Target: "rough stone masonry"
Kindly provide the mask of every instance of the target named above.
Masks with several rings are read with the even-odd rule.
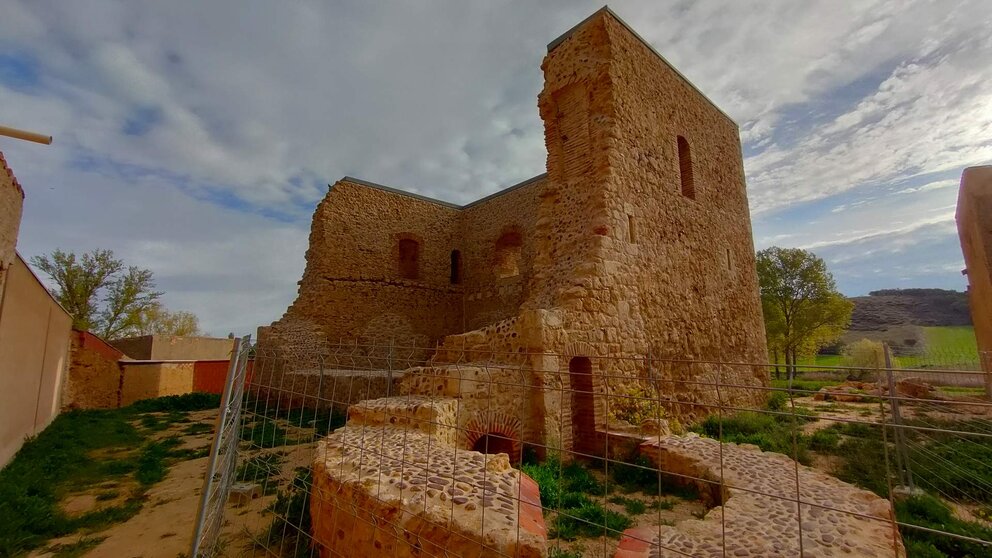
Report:
[[[545,127],[548,172],[463,207],[347,177],[334,184],[316,209],[298,297],[279,321],[259,330],[260,355],[280,355],[289,361],[302,353],[326,351],[341,340],[379,346],[388,341],[423,364],[442,367],[471,361],[512,366],[529,373],[528,418],[542,423],[522,441],[572,451],[574,439],[599,447],[606,429],[606,395],[625,382],[653,381],[669,414],[690,421],[714,412],[714,404],[749,406],[761,403],[768,372],[750,364],[767,360],[738,126],[608,9],[602,9],[551,44],[542,65],[546,81],[537,102]],[[272,382],[284,383],[282,367],[272,366]],[[746,363],[733,366],[705,364],[709,361]],[[644,364],[647,356],[664,365]]]

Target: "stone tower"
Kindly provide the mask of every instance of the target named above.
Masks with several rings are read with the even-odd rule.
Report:
[[[534,391],[520,417],[527,429],[522,438],[544,441],[560,436],[563,447],[572,447],[572,439],[597,441],[609,420],[605,396],[636,384],[664,402],[668,411],[690,420],[712,413],[714,404],[760,404],[767,381],[766,350],[738,128],[735,123],[612,12],[605,7],[550,44],[542,66],[546,83],[537,101],[545,127],[547,173],[463,207],[348,177],[334,184],[315,212],[306,268],[297,299],[280,320],[259,331],[259,346],[288,355],[300,345],[319,347],[342,340],[373,340],[426,348],[421,359],[435,367],[468,362],[501,363],[532,371]],[[373,368],[383,355],[370,354],[367,360]]]

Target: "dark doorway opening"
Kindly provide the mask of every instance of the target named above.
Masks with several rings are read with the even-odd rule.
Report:
[[[481,436],[472,446],[472,450],[488,454],[507,453],[512,459],[515,453],[513,440],[504,435],[496,433],[489,433]]]
[[[577,452],[594,453],[596,446],[596,436],[595,403],[593,387],[592,364],[589,357],[573,357],[569,363],[569,375],[571,390],[571,408],[573,446]]]

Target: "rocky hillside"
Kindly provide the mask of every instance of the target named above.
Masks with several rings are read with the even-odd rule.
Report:
[[[966,326],[972,324],[968,306],[967,294],[963,292],[939,289],[888,289],[870,292],[868,296],[850,298],[855,304],[850,329],[856,331],[868,331],[888,329],[897,326]]]

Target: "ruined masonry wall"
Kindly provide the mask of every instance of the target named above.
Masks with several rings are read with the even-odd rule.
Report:
[[[454,243],[458,212],[447,207],[341,180],[332,187],[315,212],[307,255],[307,267],[300,285],[298,297],[277,326],[297,321],[318,326],[321,334],[333,344],[340,339],[378,339],[380,343],[392,340],[405,345],[427,346],[445,334],[461,328],[460,287],[449,284],[450,250]],[[418,279],[405,279],[398,276],[398,239],[408,237],[420,243]]]
[[[474,330],[517,315],[521,305],[529,295],[529,282],[533,272],[535,249],[535,228],[540,197],[547,185],[547,178],[537,180],[522,187],[463,210],[461,216],[459,244],[463,254],[464,312],[464,327],[458,331]],[[519,232],[522,242],[519,262],[519,275],[501,278],[496,273],[497,256],[496,245],[503,234],[512,231]]]
[[[637,279],[633,283],[643,319],[643,335],[654,343],[653,354],[658,356],[759,363],[767,357],[738,130],[733,122],[703,98],[693,87],[612,17],[606,21],[613,53],[611,75],[614,96],[617,140],[610,152],[613,177],[606,185],[610,209],[610,257]],[[677,137],[685,137],[690,147],[694,199],[682,194]],[[630,236],[630,222],[635,227],[633,242]],[[620,288],[627,283],[614,282]]]
[[[117,408],[119,404],[121,377],[122,373],[118,361],[125,357],[124,353],[89,332],[73,330],[71,334],[70,362],[68,372],[62,392],[62,407],[74,409],[106,409]]]
[[[15,258],[15,250],[22,210],[24,193],[12,171],[7,165],[2,153],[0,151],[0,293],[3,292],[7,271],[13,263]]]

